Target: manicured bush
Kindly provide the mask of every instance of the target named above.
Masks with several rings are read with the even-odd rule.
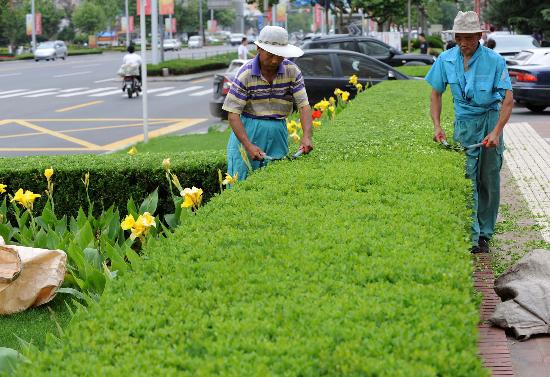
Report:
[[[72,48],[68,50],[68,55],[71,56],[83,55],[98,54],[102,54],[103,50],[100,48],[88,48],[72,49]]]
[[[82,181],[85,173],[90,172],[90,185],[89,192],[91,201],[95,203],[96,214],[114,204],[122,213],[126,213],[126,202],[131,195],[138,204],[159,186],[159,199],[158,214],[173,213],[173,204],[168,191],[168,185],[162,165],[163,158],[171,157],[172,171],[177,174],[185,187],[197,186],[204,190],[206,200],[219,190],[217,169],[225,170],[226,163],[224,151],[201,152],[157,154],[138,153],[134,156],[122,155],[90,155],[50,156],[15,158],[5,158],[0,165],[0,183],[8,185],[8,191],[12,193],[21,188],[28,189],[36,193],[44,194],[46,183],[43,173],[46,168],[53,167],[55,172],[54,178],[54,197],[57,216],[75,216],[80,206],[86,206],[86,195]],[[40,212],[46,200],[46,194],[36,201],[36,210]]]
[[[168,68],[171,75],[178,75],[194,73],[223,68],[227,67],[232,59],[237,59],[237,53],[228,53],[202,59],[179,59],[169,60],[155,65],[153,64],[147,64],[147,73],[152,76],[158,76],[162,75],[162,68]]]
[[[252,175],[249,179],[210,201],[184,224],[176,234],[165,241],[148,244],[143,262],[135,272],[109,284],[100,302],[77,315],[60,342],[50,344],[43,353],[32,355],[32,365],[22,365],[19,376],[171,376],[182,375],[395,376],[488,376],[477,356],[476,340],[479,317],[471,280],[472,266],[468,246],[470,187],[463,170],[464,157],[459,153],[447,151],[432,142],[428,107],[429,87],[423,81],[399,81],[380,84],[362,94],[330,125],[316,133],[314,154],[292,161],[280,162]],[[443,117],[444,126],[451,126],[450,113]],[[446,108],[450,108],[450,97],[445,95]]]

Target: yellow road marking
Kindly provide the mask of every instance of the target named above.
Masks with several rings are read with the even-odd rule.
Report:
[[[0,120],[0,126],[14,122],[10,119],[5,119],[7,120]]]
[[[179,130],[187,128],[202,122],[206,121],[208,119],[184,119],[172,125],[155,130],[148,133],[149,137],[152,138],[175,132]],[[143,141],[143,134],[142,134],[120,140],[116,142],[102,146],[103,149],[109,150],[113,150],[121,148],[127,145]]]
[[[0,151],[5,152],[15,152],[20,151],[24,152],[33,151],[55,151],[53,152],[60,151],[93,151],[88,148],[70,148],[59,147],[61,148],[53,147],[49,148],[47,147],[31,148],[27,148],[23,147],[21,148],[0,148]]]
[[[208,78],[198,79],[190,82],[193,83],[199,83],[211,80],[213,78],[211,77],[206,77]]]
[[[65,112],[90,106],[97,104],[103,103],[105,101],[100,100],[98,101],[94,101],[73,106],[69,107],[67,107],[60,109],[54,111],[58,113],[62,112]]]
[[[14,123],[39,131],[40,131],[46,134],[86,147],[89,149],[102,149],[99,145],[87,142],[87,141],[72,137],[40,126],[38,126],[25,120],[18,120]]]

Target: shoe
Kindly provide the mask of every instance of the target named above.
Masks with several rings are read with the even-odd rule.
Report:
[[[473,246],[470,248],[470,252],[473,254],[476,254],[483,253],[483,252],[480,247],[476,245],[477,246]]]
[[[483,253],[487,253],[490,251],[489,244],[489,239],[488,239],[484,237],[480,237],[478,242],[479,248]]]

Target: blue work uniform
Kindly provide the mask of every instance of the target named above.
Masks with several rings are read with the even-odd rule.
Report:
[[[425,79],[437,92],[443,93],[449,83],[452,92],[455,112],[454,139],[464,146],[480,143],[496,126],[499,116],[500,105],[504,98],[507,90],[512,90],[511,84],[504,58],[491,49],[478,45],[477,49],[468,62],[468,70],[464,71],[464,58],[458,46],[450,49],[441,54],[428,73]],[[493,236],[500,199],[500,174],[504,144],[502,134],[497,148],[478,148],[466,150],[467,159],[466,166],[466,176],[473,181],[473,202],[472,243],[477,246],[480,236],[489,239]]]
[[[288,133],[286,125],[286,118],[293,110],[293,103],[299,109],[309,104],[302,74],[297,65],[286,59],[279,65],[277,73],[272,83],[268,82],[261,73],[260,61],[258,56],[244,64],[234,78],[222,108],[226,111],[239,114],[249,140],[268,155],[276,159],[282,158],[288,154]],[[242,158],[239,148],[241,144],[233,131],[229,139],[227,150],[228,173],[232,175],[238,173],[239,179],[245,179],[248,174],[248,169]],[[249,160],[254,170],[268,163],[268,161],[255,161]]]

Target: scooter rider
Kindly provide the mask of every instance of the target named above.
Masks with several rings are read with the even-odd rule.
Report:
[[[129,66],[133,65],[137,65],[139,67],[139,71],[138,80],[141,85],[142,81],[141,68],[142,63],[141,56],[135,53],[135,49],[134,45],[130,44],[127,49],[128,53],[123,57],[123,66],[127,65]]]

